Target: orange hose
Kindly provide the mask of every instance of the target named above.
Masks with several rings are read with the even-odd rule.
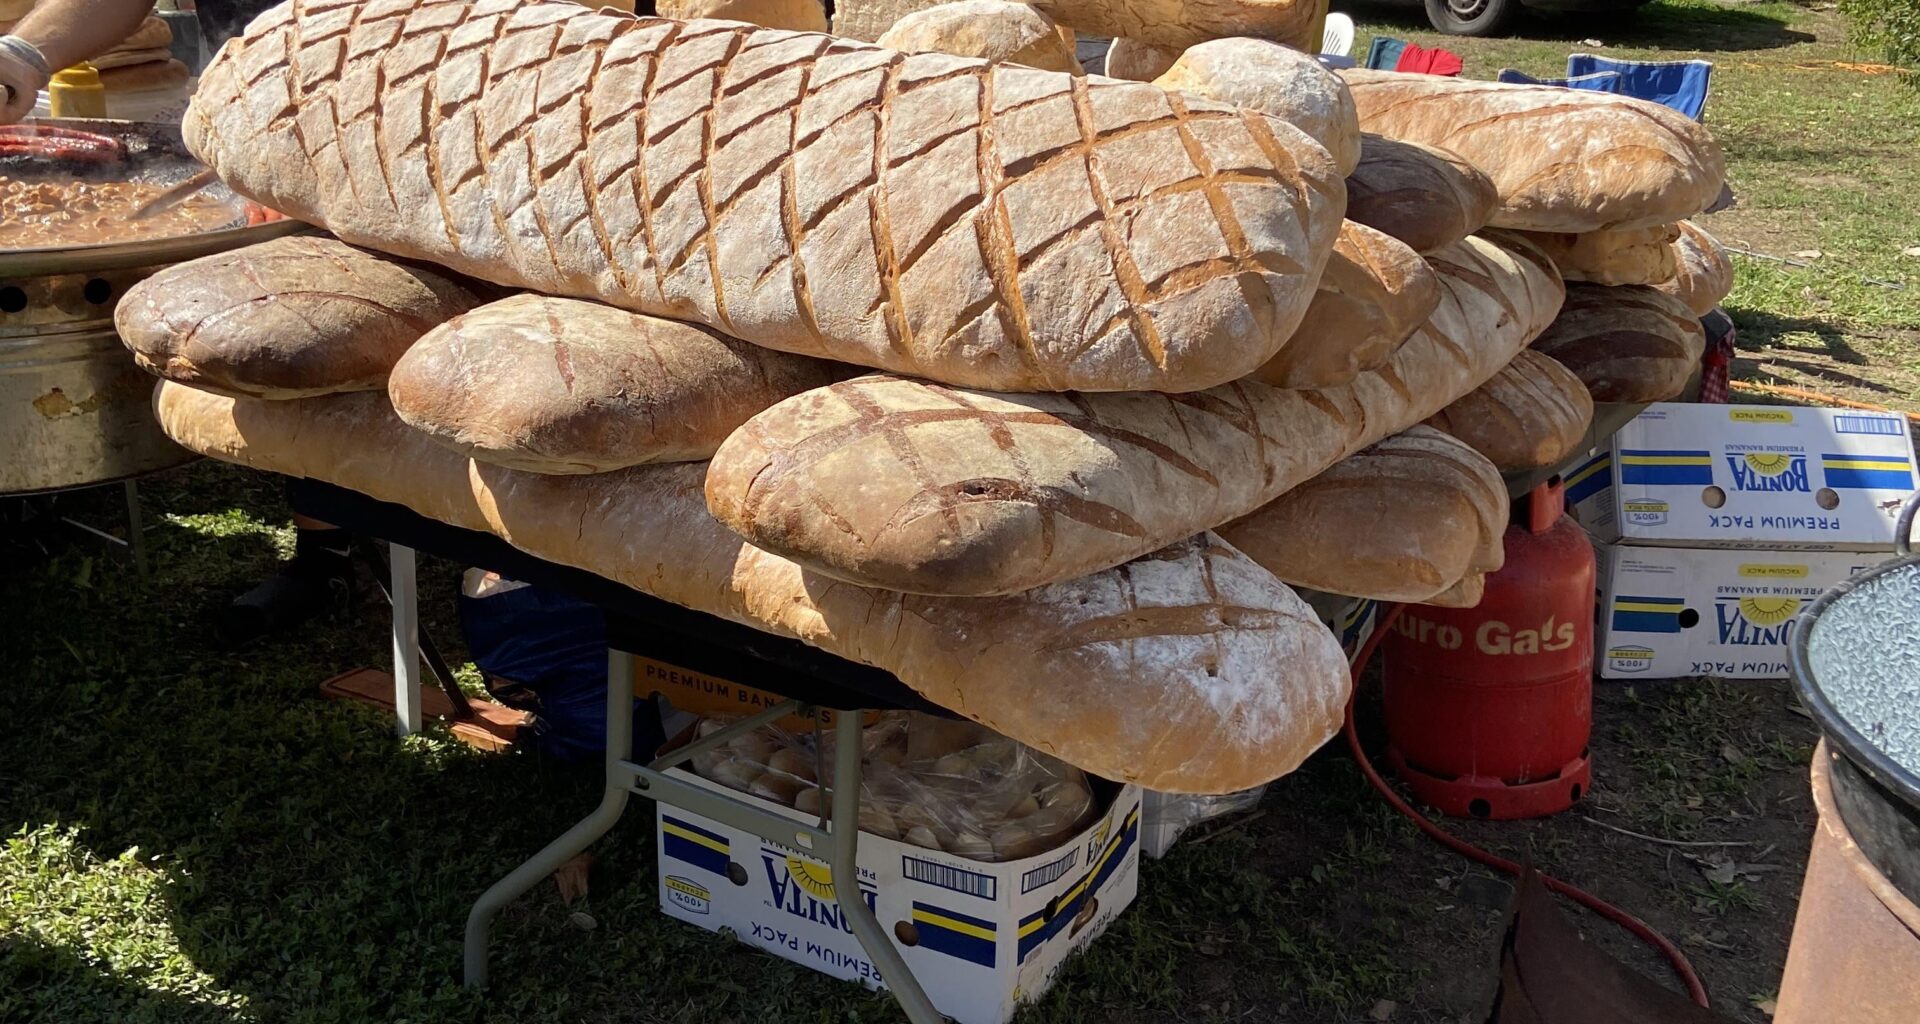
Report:
[[[1838,397],[1795,387],[1737,380],[1731,380],[1727,383],[1731,389],[1743,392],[1789,398],[1830,406],[1880,412],[1898,412],[1911,422],[1920,422],[1920,414],[1899,410],[1894,410],[1887,407]]]
[[[1351,662],[1352,687],[1345,711],[1343,731],[1349,749],[1369,784],[1396,810],[1409,819],[1420,831],[1454,852],[1506,874],[1518,877],[1523,866],[1474,846],[1447,833],[1410,806],[1385,782],[1363,750],[1355,729],[1354,706],[1363,670],[1405,606],[1400,604],[1384,604],[1373,631]],[[1538,875],[1549,890],[1568,897],[1602,917],[1617,924],[1656,949],[1665,958],[1684,985],[1692,1001],[1704,1008],[1711,1004],[1702,982],[1681,950],[1639,918],[1572,885],[1548,875]]]

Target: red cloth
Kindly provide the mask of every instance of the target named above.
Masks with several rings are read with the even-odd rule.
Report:
[[[1409,42],[1404,48],[1394,69],[1400,72],[1420,73],[1444,76],[1458,76],[1463,70],[1463,62],[1460,56],[1444,49],[1428,49]]]
[[[1730,364],[1735,352],[1736,332],[1730,319],[1717,308],[1701,320],[1707,335],[1707,342],[1702,358],[1702,373],[1698,401],[1702,403],[1725,404],[1729,402],[1729,376]]]

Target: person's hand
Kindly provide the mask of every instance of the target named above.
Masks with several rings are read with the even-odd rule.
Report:
[[[8,46],[0,46],[0,125],[16,123],[30,114],[37,100],[38,93],[47,86],[49,78]]]

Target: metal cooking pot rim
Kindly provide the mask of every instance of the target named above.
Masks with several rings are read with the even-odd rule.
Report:
[[[1790,680],[1828,741],[1836,745],[1856,767],[1915,808],[1920,808],[1920,775],[1903,766],[1871,742],[1843,716],[1815,682],[1809,652],[1811,636],[1824,611],[1864,584],[1888,575],[1907,570],[1920,571],[1920,554],[1911,554],[1909,541],[1916,514],[1920,514],[1920,492],[1916,492],[1901,513],[1895,531],[1897,558],[1862,571],[1826,591],[1790,626],[1787,650]]]

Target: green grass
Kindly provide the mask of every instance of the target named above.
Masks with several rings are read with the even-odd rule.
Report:
[[[503,915],[495,948],[495,989],[482,1001],[458,987],[459,941],[467,907],[486,885],[585,813],[598,797],[597,773],[520,756],[477,755],[437,732],[396,743],[381,715],[315,698],[322,677],[388,659],[380,607],[239,654],[210,643],[206,612],[270,570],[292,540],[273,482],[209,463],[163,477],[149,487],[154,576],[143,584],[97,544],[66,532],[0,547],[0,645],[9,671],[0,702],[0,1022],[547,1022],[853,1024],[898,1020],[889,1001],[663,918],[655,905],[650,810],[643,802],[599,845],[590,897],[570,909],[545,884]],[[1485,1010],[1502,884],[1425,840],[1371,795],[1342,754],[1327,752],[1272,788],[1258,818],[1201,830],[1207,837],[1143,868],[1140,899],[1022,1020],[1024,1024],[1365,1020],[1379,1000],[1398,1002],[1395,1024],[1466,1020]],[[1776,255],[1821,250],[1805,270],[1742,257],[1733,307],[1751,358],[1741,370],[1900,403],[1920,395],[1920,261],[1898,251],[1920,243],[1915,100],[1892,79],[1833,66],[1855,58],[1833,16],[1775,2],[1723,7],[1691,0],[1652,7],[1632,28],[1550,27],[1521,40],[1444,40],[1405,19],[1363,27],[1455,50],[1482,76],[1508,65],[1547,74],[1597,32],[1621,55],[1709,51],[1719,63],[1708,119],[1726,140],[1742,205],[1710,222],[1730,242]],[[1759,1024],[1747,994],[1776,989],[1810,816],[1803,779],[1811,726],[1785,711],[1781,687],[1681,684],[1602,687],[1594,741],[1598,766],[1589,816],[1667,839],[1753,838],[1787,869],[1722,887],[1664,849],[1565,815],[1544,822],[1451,826],[1508,856],[1531,860],[1627,905],[1688,946],[1725,1014]],[[449,615],[458,567],[426,562],[422,603],[443,646],[458,648]],[[1651,975],[1661,968],[1630,942],[1585,920],[1595,937]],[[111,527],[111,507],[100,497],[79,502],[85,520]]]

